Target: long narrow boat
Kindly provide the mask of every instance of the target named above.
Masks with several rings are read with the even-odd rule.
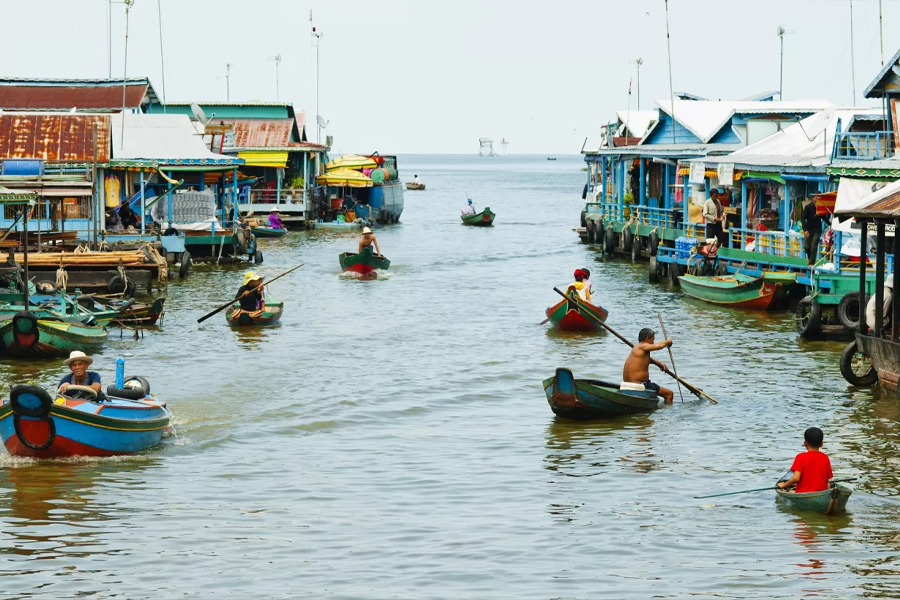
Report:
[[[266,300],[262,309],[257,311],[251,312],[241,310],[238,304],[233,305],[226,311],[226,319],[228,323],[233,326],[261,326],[272,325],[278,323],[283,313],[283,302],[270,297]]]
[[[372,251],[371,247],[365,247],[363,251],[357,254],[347,252],[343,253],[339,256],[339,260],[342,271],[349,272],[354,272],[363,275],[370,275],[377,270],[388,270],[391,263],[388,259],[381,255],[375,255]]]
[[[679,277],[682,291],[690,296],[710,303],[738,308],[758,310],[766,310],[773,301],[777,287],[774,283],[767,281],[765,277],[757,277],[736,273],[731,275],[721,276],[704,276],[684,275]]]
[[[575,379],[571,371],[565,368],[557,368],[555,376],[545,380],[543,384],[547,399],[553,412],[560,417],[578,420],[605,418],[655,410],[659,405],[659,399],[655,393],[644,391],[620,390],[620,385],[597,380]]]
[[[568,299],[564,299],[555,305],[549,308],[544,312],[556,330],[564,331],[597,332],[600,328],[594,319],[605,322],[608,316],[608,311],[600,306],[594,305],[582,300],[578,302]]]
[[[462,214],[461,218],[463,225],[476,226],[492,226],[494,220],[496,216],[493,212],[491,212],[489,207],[485,207],[481,212],[474,214]]]
[[[287,232],[284,228],[279,228],[265,227],[259,226],[250,228],[253,235],[259,238],[280,238],[285,236]]]
[[[777,500],[793,508],[804,511],[820,513],[830,515],[845,512],[847,503],[852,493],[852,489],[840,483],[831,483],[829,489],[817,492],[797,493],[776,489]]]
[[[107,330],[103,327],[62,321],[58,319],[40,318],[32,313],[23,311],[12,315],[3,315],[0,324],[0,337],[3,343],[2,353],[8,357],[29,358],[67,356],[72,350],[81,350],[89,353],[100,348],[107,339]]]
[[[36,385],[13,385],[9,397],[0,403],[0,436],[6,448],[12,455],[46,459],[80,456],[109,456],[136,453],[158,444],[170,422],[171,414],[165,403],[152,397],[141,386],[131,387],[131,381],[126,380],[124,389],[108,388],[104,402],[99,402],[92,389],[74,385],[79,389],[65,396],[51,393]],[[126,395],[130,398],[119,397],[114,394]]]

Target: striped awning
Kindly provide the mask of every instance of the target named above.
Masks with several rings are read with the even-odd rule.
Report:
[[[682,176],[686,176],[690,174],[690,168],[685,166],[681,166],[678,170],[678,175]],[[711,169],[707,168],[705,171],[705,177],[717,177],[719,172],[715,169]]]
[[[246,151],[238,152],[238,158],[244,159],[245,166],[268,167],[276,167],[285,168],[288,160],[288,153],[283,151],[253,150],[255,151]]]

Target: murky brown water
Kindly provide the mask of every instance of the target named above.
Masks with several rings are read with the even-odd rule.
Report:
[[[171,284],[165,325],[139,342],[114,336],[95,364],[109,381],[116,357],[131,351],[127,371],[147,376],[175,413],[177,434],[148,454],[123,459],[41,464],[0,455],[0,597],[241,598],[253,597],[390,598],[697,598],[898,597],[900,588],[898,403],[867,390],[850,390],[837,371],[840,344],[799,342],[787,314],[743,314],[708,306],[646,282],[646,264],[602,259],[575,238],[583,177],[578,160],[410,157],[400,164],[405,178],[417,172],[429,190],[408,194],[402,225],[376,231],[381,247],[393,262],[389,278],[363,282],[340,278],[337,253],[356,246],[354,238],[337,234],[298,234],[264,243],[268,276],[304,261],[307,266],[272,286],[287,305],[282,326],[266,331],[232,332],[218,316],[198,327],[195,320],[237,289],[243,269],[198,268],[186,281]],[[648,415],[601,423],[571,424],[554,418],[540,385],[556,366],[568,366],[580,377],[618,378],[627,349],[610,335],[559,336],[538,325],[556,297],[551,288],[588,265],[611,325],[631,339],[661,311],[673,339],[679,373],[720,399],[719,407],[692,398]],[[860,476],[846,516],[828,518],[780,509],[769,492],[703,500],[694,495],[770,485],[789,466],[809,425],[821,426],[837,474]],[[3,380],[54,382],[63,371],[61,364],[0,364]],[[494,229],[463,228],[457,220],[466,192],[499,214]]]

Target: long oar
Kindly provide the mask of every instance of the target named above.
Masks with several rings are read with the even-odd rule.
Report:
[[[199,324],[211,317],[239,301],[243,298],[257,290],[267,286],[276,280],[298,269],[303,266],[303,262],[301,264],[273,278],[264,284],[263,284],[245,292],[238,297],[231,300],[207,314],[197,320]]]
[[[674,378],[688,389],[692,393],[699,397],[704,397],[718,405],[718,401],[711,397],[701,389],[678,377],[673,373],[662,363],[655,361],[654,364],[661,365],[664,372]],[[633,348],[635,345],[625,338],[605,323],[585,309],[582,314],[586,314],[598,324],[603,327],[619,339],[629,346]],[[555,287],[552,289],[565,298],[570,298],[557,288]],[[580,303],[579,298],[572,298],[575,302]]]
[[[747,493],[777,489],[777,485],[773,485],[766,487],[730,492],[699,496],[695,496],[694,499],[699,499],[717,497],[740,494]],[[854,477],[849,478],[833,479],[829,482],[831,483],[852,482],[858,479]]]
[[[673,353],[671,346],[669,346],[668,351],[670,356],[670,360],[672,364],[673,372],[677,378],[677,369],[675,365]],[[665,339],[669,339],[668,338],[663,321],[660,313],[658,313],[658,317],[662,332]],[[680,382],[677,382],[680,397],[682,402],[684,401]]]

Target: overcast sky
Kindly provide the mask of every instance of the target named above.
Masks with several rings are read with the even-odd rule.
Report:
[[[156,90],[171,101],[225,100],[225,63],[231,63],[231,101],[276,100],[275,63],[265,59],[280,53],[280,98],[307,112],[312,123],[316,112],[316,51],[310,44],[310,13],[322,34],[320,112],[328,121],[337,152],[428,153],[477,153],[479,137],[510,140],[509,153],[579,153],[584,138],[627,107],[629,79],[634,79],[631,107],[637,109],[635,59],[641,57],[641,108],[669,96],[664,0],[452,0],[325,0],[136,0],[130,16],[128,75],[149,76]],[[826,98],[840,105],[852,105],[849,0],[669,0],[674,89],[712,98],[741,98],[778,87],[779,63],[778,25],[795,32],[785,36],[784,99]],[[107,77],[106,0],[0,0],[5,30],[0,38],[0,75],[14,77]],[[878,0],[853,1],[857,104],[862,104],[862,91],[880,69]],[[885,61],[900,47],[900,0],[883,0]],[[124,4],[113,4],[113,76],[123,75]],[[162,3],[166,85],[162,85],[157,1]],[[307,129],[315,140],[315,126]]]

